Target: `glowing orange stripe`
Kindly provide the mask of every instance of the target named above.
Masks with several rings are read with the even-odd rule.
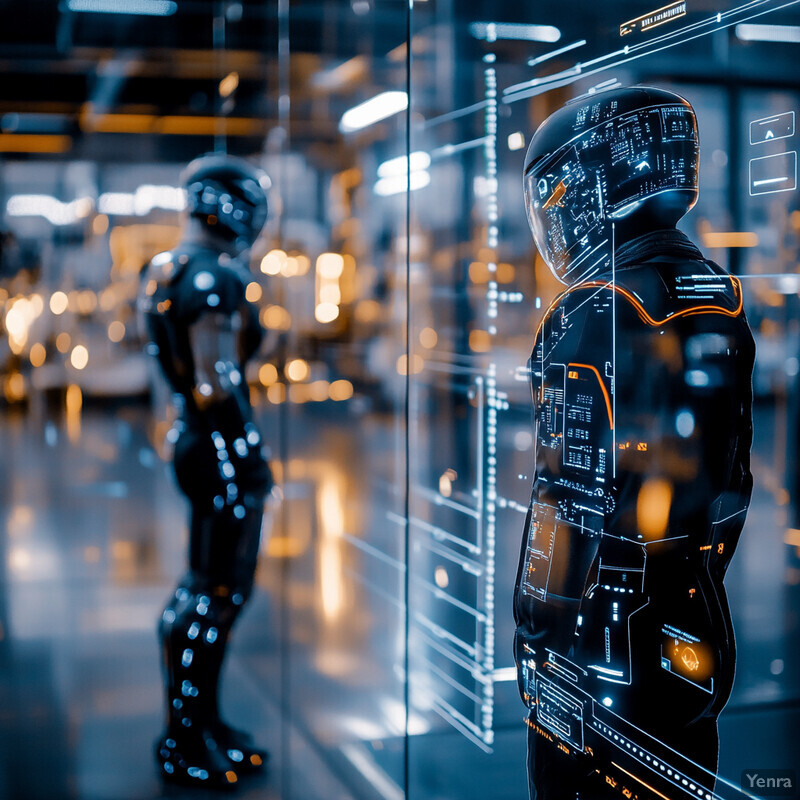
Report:
[[[613,421],[611,403],[609,394],[598,370],[593,365],[572,362],[567,366],[572,367],[582,367],[593,371],[598,381],[603,392],[608,414],[610,427],[613,431],[614,426]]]
[[[60,153],[68,151],[72,145],[72,137],[65,135],[37,134],[0,134],[0,152],[37,153]]]
[[[635,775],[629,772],[623,768],[619,765],[612,761],[611,764],[617,768],[627,775],[640,783],[649,789],[654,792],[665,800],[670,800],[672,799],[660,792],[656,789]]]
[[[696,314],[718,313],[726,316],[735,317],[741,313],[743,306],[743,298],[740,281],[733,276],[729,275],[734,291],[734,295],[738,297],[738,304],[736,309],[732,311],[713,305],[699,305],[680,310],[662,320],[657,320],[650,316],[642,304],[628,291],[616,285],[612,286],[598,281],[588,282],[580,286],[608,287],[621,294],[633,305],[641,319],[652,326],[658,327],[681,316],[686,316]]]
[[[543,210],[547,210],[554,206],[563,207],[563,198],[566,192],[567,186],[563,180],[555,187],[555,188],[551,195],[547,200],[543,206]]]
[[[704,305],[693,306],[676,312],[662,320],[656,320],[646,311],[641,303],[628,291],[615,285],[598,281],[587,282],[570,287],[554,299],[538,323],[534,339],[536,343],[546,320],[554,310],[567,295],[577,290],[592,287],[608,288],[621,294],[634,306],[639,317],[646,323],[654,327],[658,327],[679,317],[697,314],[709,314],[716,313],[736,318],[743,310],[743,295],[740,281],[734,276],[728,275],[733,285],[734,293],[738,298],[738,304],[736,309],[732,311],[727,310],[718,306]],[[595,371],[605,394],[612,430],[613,424],[608,397],[605,386],[595,368],[590,365],[584,365]],[[540,388],[540,401],[543,400],[544,392],[543,382]]]
[[[655,319],[646,311],[641,303],[628,291],[620,287],[607,282],[595,281],[580,284],[570,287],[557,297],[550,305],[538,324],[535,336],[537,340],[544,323],[563,298],[574,291],[590,287],[598,287],[613,290],[621,294],[633,305],[641,319],[648,324],[657,327],[681,316],[686,316],[694,314],[703,314],[718,313],[726,316],[735,317],[741,313],[743,308],[743,299],[740,281],[733,275],[719,277],[729,277],[734,289],[734,293],[738,298],[738,307],[732,311],[727,310],[718,306],[706,305],[693,306],[676,312],[660,321]]]

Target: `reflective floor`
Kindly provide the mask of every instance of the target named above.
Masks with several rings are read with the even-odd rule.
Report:
[[[139,404],[85,409],[79,423],[39,409],[0,417],[3,527],[0,663],[0,798],[85,798],[89,800],[202,797],[203,793],[161,788],[152,764],[151,747],[161,723],[161,694],[155,620],[184,563],[184,509],[167,467],[147,440],[149,409]],[[251,730],[274,754],[274,767],[264,778],[240,786],[240,798],[403,798],[404,728],[400,586],[386,555],[402,541],[385,521],[398,496],[386,479],[394,472],[392,427],[381,415],[354,411],[348,421],[308,413],[292,438],[293,457],[284,476],[284,510],[298,536],[280,529],[264,543],[259,587],[235,635],[224,684],[224,705],[230,720]],[[740,645],[736,691],[721,719],[721,773],[735,781],[743,769],[796,766],[794,735],[800,721],[796,562],[783,540],[788,508],[781,500],[774,455],[756,446],[754,465],[757,483],[748,523],[728,580]],[[484,754],[450,725],[430,723],[419,695],[411,702],[408,795],[428,800],[524,798],[524,732],[513,682],[496,684],[494,754]],[[506,564],[498,564],[500,603],[514,579]],[[757,411],[756,426],[769,426],[775,416]],[[498,667],[506,666],[511,654],[498,654]],[[264,418],[266,431],[276,423]]]
[[[5,518],[2,558],[5,567],[0,598],[0,798],[11,800],[75,798],[98,800],[204,797],[207,793],[161,787],[153,767],[152,746],[162,721],[158,647],[154,624],[183,564],[184,510],[165,464],[157,458],[145,435],[146,408],[129,405],[110,414],[86,409],[79,429],[36,415],[3,416],[0,426],[3,477],[0,502]],[[260,588],[255,594],[234,638],[224,680],[223,703],[228,718],[254,734],[280,764],[280,753],[289,747],[313,768],[291,777],[292,791],[303,797],[324,796],[346,800],[350,797],[302,741],[281,730],[276,688],[256,675],[278,673],[270,659],[277,659],[269,596]],[[275,765],[264,777],[241,783],[237,797],[275,800],[291,779]],[[251,661],[259,662],[260,671],[253,671]]]

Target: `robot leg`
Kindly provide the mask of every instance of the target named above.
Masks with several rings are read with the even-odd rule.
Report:
[[[237,783],[240,771],[236,752],[229,755],[226,741],[219,734],[217,703],[218,677],[230,629],[239,611],[232,598],[222,596],[190,573],[179,585],[162,616],[160,627],[166,685],[167,721],[165,733],[156,745],[156,753],[162,777],[171,782],[202,786],[227,787]]]

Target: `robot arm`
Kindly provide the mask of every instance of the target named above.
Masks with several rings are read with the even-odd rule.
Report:
[[[240,362],[237,344],[238,312],[231,315],[207,311],[189,326],[189,339],[195,366],[192,394],[198,409],[203,410],[226,401],[231,395],[238,392],[244,380],[240,367]]]

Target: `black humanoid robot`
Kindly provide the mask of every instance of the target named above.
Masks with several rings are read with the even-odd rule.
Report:
[[[164,780],[206,786],[228,786],[237,782],[240,774],[261,768],[267,753],[254,747],[248,735],[223,723],[218,706],[218,683],[230,629],[252,591],[265,498],[273,482],[254,421],[243,367],[261,343],[262,333],[255,308],[244,298],[248,275],[246,256],[267,219],[266,175],[243,160],[215,154],[191,162],[183,176],[188,198],[188,220],[181,243],[174,250],[157,255],[144,270],[139,305],[150,341],[149,350],[156,356],[179,409],[179,419],[173,430],[175,475],[190,504],[189,568],[163,613],[159,630],[163,649],[167,711],[166,731],[155,747],[159,767]]]
[[[519,688],[530,711],[528,723],[530,796],[542,800],[617,797],[716,800],[717,717],[731,693],[736,647],[723,579],[744,523],[752,486],[749,464],[754,343],[743,311],[741,284],[700,252],[675,226],[697,199],[698,142],[695,116],[688,102],[667,90],[619,87],[570,102],[546,120],[533,137],[525,162],[524,189],[529,221],[539,252],[566,288],[545,315],[537,333],[530,368],[535,415],[536,471],[523,539],[514,600]]]

